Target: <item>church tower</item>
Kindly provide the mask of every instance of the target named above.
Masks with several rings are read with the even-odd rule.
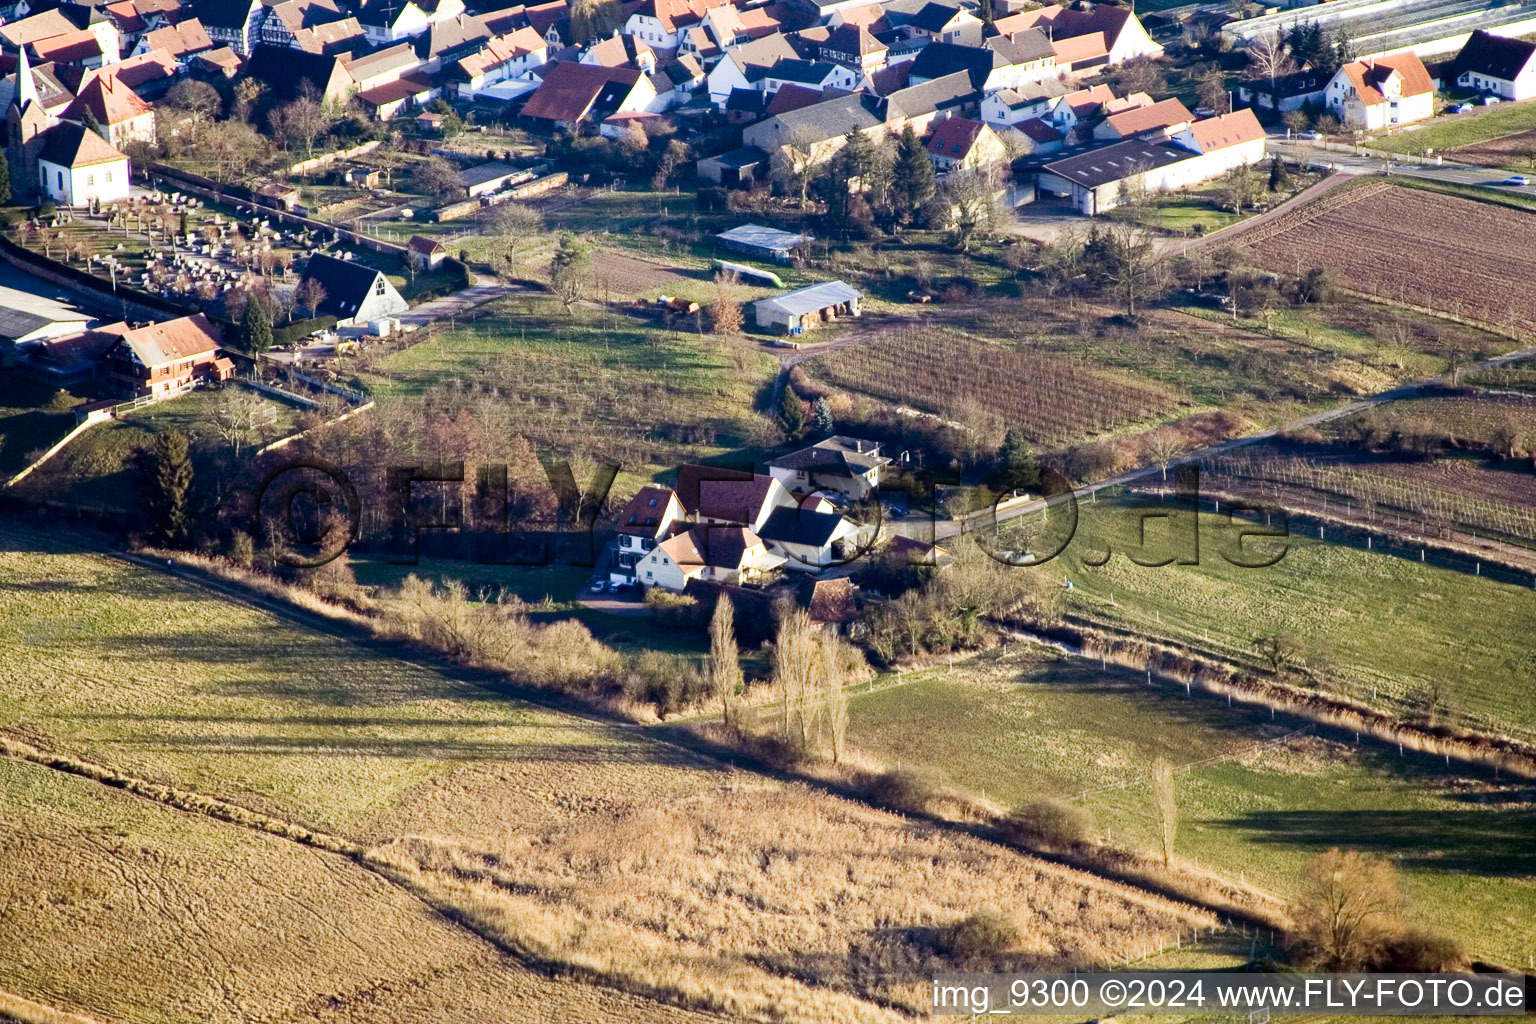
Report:
[[[43,145],[43,135],[55,123],[42,103],[24,46],[19,49],[15,86],[12,92],[12,100],[6,112],[6,155],[10,171],[13,200],[41,195],[38,178],[37,156]]]

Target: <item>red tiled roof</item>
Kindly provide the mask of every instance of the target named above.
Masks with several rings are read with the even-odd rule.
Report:
[[[524,106],[522,114],[527,117],[569,123],[576,121],[585,115],[605,89],[612,84],[627,88],[635,85],[641,77],[640,71],[627,68],[607,68],[568,61],[556,64]]]
[[[213,48],[213,44],[200,20],[194,17],[180,22],[176,25],[154,30],[146,35],[151,48],[162,48],[177,57],[199,52]]]
[[[88,110],[101,125],[118,125],[150,112],[153,108],[135,94],[127,84],[121,81],[110,71],[93,77],[83,85],[75,100],[61,113],[61,118],[71,120],[83,117],[83,111]]]
[[[617,532],[627,534],[655,538],[665,525],[663,519],[671,502],[676,497],[670,488],[649,485],[641,488],[620,513]]]
[[[1053,40],[1052,45],[1058,64],[1074,64],[1108,56],[1109,46],[1103,33],[1096,32],[1085,35]]]
[[[820,102],[827,97],[822,91],[792,83],[781,86],[765,110],[765,116],[771,116],[802,108]]]
[[[144,24],[143,18],[137,9],[133,0],[118,0],[118,2],[105,5],[105,9],[113,18],[114,23],[121,32],[139,32],[143,30]]]
[[[1195,118],[1178,98],[1169,98],[1146,106],[1110,115],[1105,121],[1122,139],[1152,131],[1190,123]]]
[[[1203,154],[1265,137],[1265,132],[1251,108],[1244,109],[1194,122],[1189,129]]]
[[[123,342],[131,347],[140,362],[149,368],[178,360],[214,352],[220,345],[218,330],[205,314],[198,314],[123,332]]]
[[[1401,95],[1407,98],[1433,92],[1433,83],[1419,56],[1410,52],[1384,57],[1380,57],[1367,61],[1356,61],[1345,65],[1342,69],[1366,106],[1373,106],[1384,102],[1388,99],[1381,88],[1394,72],[1401,76]]]
[[[1036,143],[1048,143],[1060,140],[1061,136],[1057,129],[1039,117],[1027,119],[1012,126]]]
[[[931,154],[952,159],[960,159],[967,155],[987,128],[985,124],[970,119],[955,117],[941,122],[934,130],[928,142],[928,149]]]
[[[94,33],[88,30],[80,30],[43,39],[32,43],[34,58],[40,62],[71,63],[79,63],[103,56],[100,42]]]

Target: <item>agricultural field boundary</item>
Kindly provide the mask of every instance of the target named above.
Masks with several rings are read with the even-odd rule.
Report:
[[[75,426],[37,458],[3,484],[7,489],[19,483],[57,454],[78,436],[102,421],[94,419],[88,419]]]
[[[77,1013],[65,1011],[27,999],[0,989],[0,1024],[8,1024],[14,1020],[18,1024],[107,1024],[102,1019],[85,1016]]]
[[[1278,217],[1263,222],[1253,221],[1233,226],[1241,229],[1220,240],[1226,244],[1238,242],[1244,245],[1256,244],[1283,233],[1300,228],[1324,215],[1390,189],[1392,184],[1385,181],[1358,183],[1345,180],[1328,190],[1331,194],[1311,197],[1298,205],[1280,209]]]

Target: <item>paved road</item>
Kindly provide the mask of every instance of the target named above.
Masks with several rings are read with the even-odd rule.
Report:
[[[399,317],[402,324],[422,327],[437,321],[461,316],[479,306],[513,290],[500,284],[494,277],[476,274],[474,282],[470,286],[444,297],[427,302],[413,308]]]
[[[1169,468],[1201,461],[1271,439],[1283,433],[1321,424],[1394,401],[1412,397],[1432,386],[1451,383],[1448,374],[1408,384],[1311,415],[1272,429],[1228,441],[1186,454],[1170,463]],[[1047,506],[1043,498],[993,514],[993,510],[983,510],[962,521],[942,520],[931,524],[938,541],[1039,511]],[[1154,465],[1127,472],[1099,482],[1074,489],[1079,500],[1103,490],[1139,482],[1163,473],[1162,468]],[[1466,367],[1464,372],[1488,369],[1536,355],[1536,345],[1481,361]],[[930,520],[892,524],[893,531],[926,540],[929,536]]]
[[[1329,164],[1340,173],[1357,175],[1385,173],[1445,182],[1452,184],[1476,186],[1536,198],[1536,187],[1503,186],[1507,172],[1496,169],[1449,162],[1439,165],[1419,164],[1401,161],[1378,155],[1362,155],[1320,148],[1307,142],[1271,137],[1268,142],[1270,149],[1289,159],[1320,164]]]

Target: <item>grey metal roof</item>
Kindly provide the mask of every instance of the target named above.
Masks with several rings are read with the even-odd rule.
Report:
[[[1127,178],[1133,174],[1168,166],[1200,155],[1180,146],[1169,144],[1155,144],[1133,140],[1123,142],[1045,164],[1041,172],[1056,175],[1079,185],[1090,188]]]
[[[756,224],[746,224],[715,235],[718,239],[734,244],[748,246],[773,251],[790,250],[806,241],[806,236]],[[760,150],[753,149],[759,162],[763,156]],[[726,157],[734,155],[726,153]]]
[[[58,322],[54,318],[43,316],[17,309],[0,308],[0,338],[18,339]],[[80,317],[82,323],[88,318]]]
[[[766,307],[796,316],[816,311],[862,298],[862,293],[841,281],[831,281],[805,287],[783,295],[761,300],[755,304],[755,308]]]

